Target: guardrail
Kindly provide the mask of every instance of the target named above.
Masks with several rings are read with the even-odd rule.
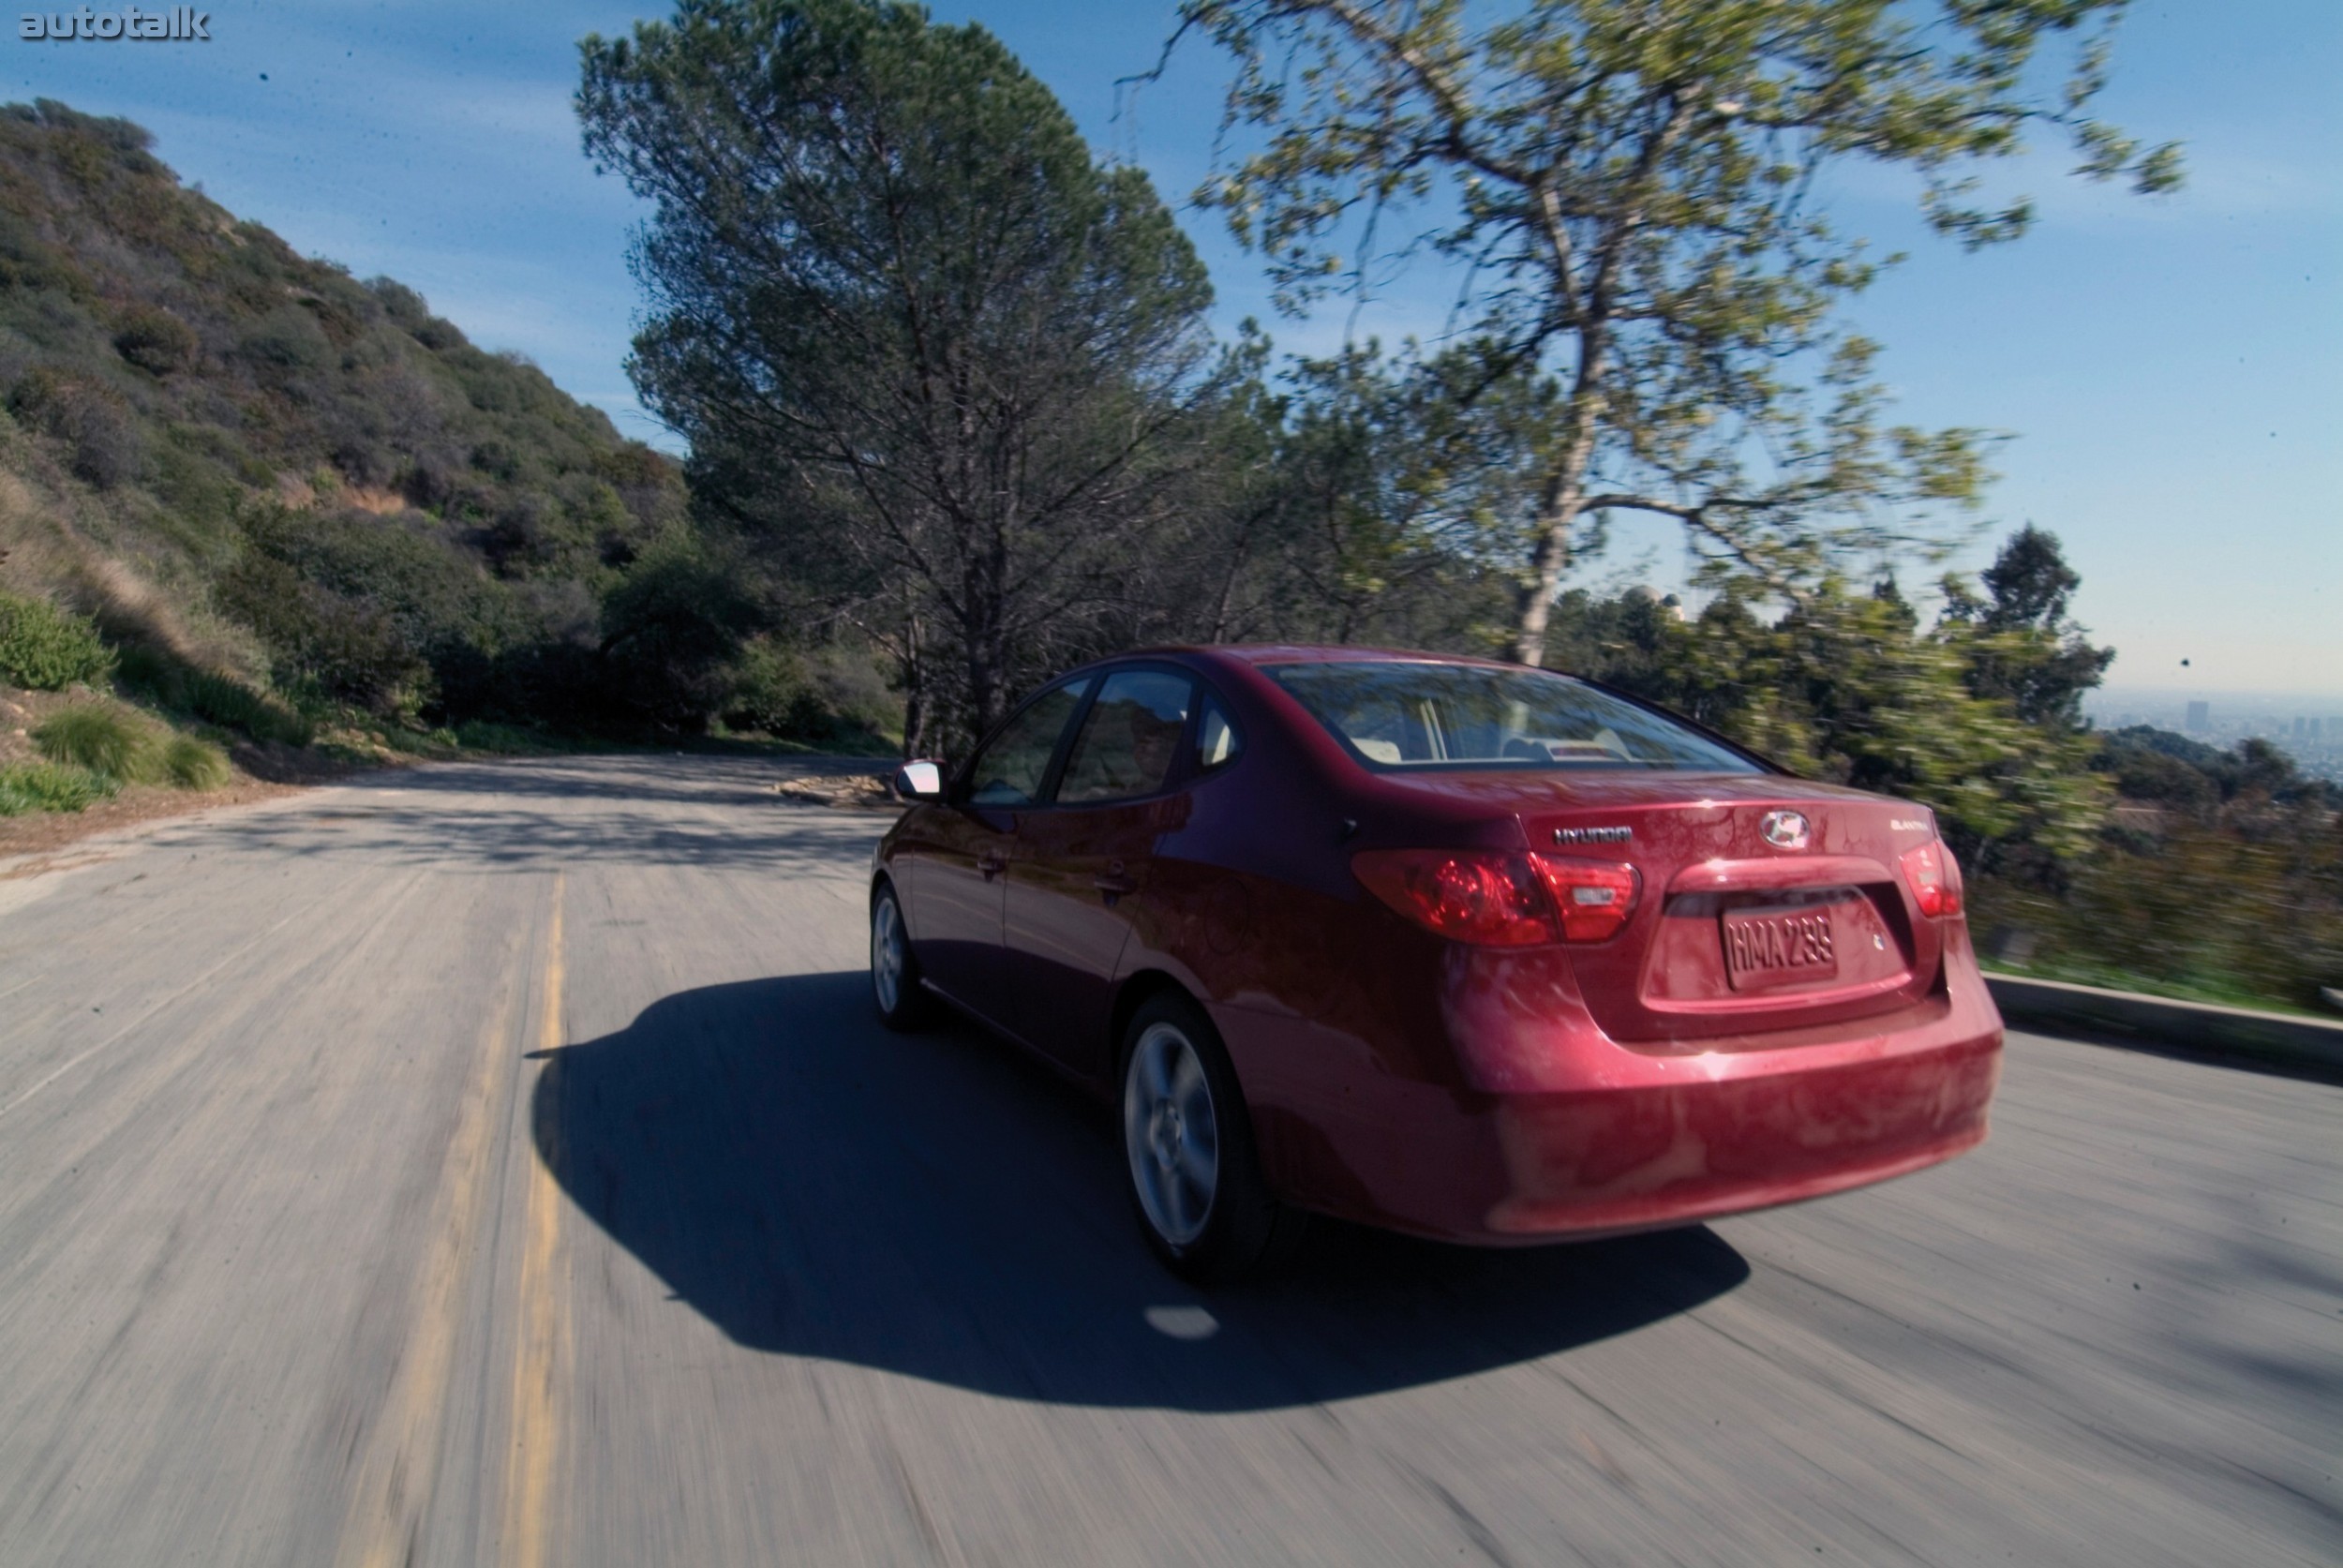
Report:
[[[2167,999],[2076,984],[1988,973],[1986,982],[2007,1023],[2080,1028],[2095,1033],[2254,1058],[2276,1065],[2316,1070],[2322,1076],[2343,1074],[2343,1022]]]

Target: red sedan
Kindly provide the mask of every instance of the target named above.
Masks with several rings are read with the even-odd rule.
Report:
[[[1311,1210],[1451,1241],[1517,1244],[1664,1228],[1843,1190],[1944,1161],[1983,1140],[2003,1032],[1964,930],[1960,874],[1925,807],[1797,778],[1665,712],[1569,676],[1476,660],[1341,648],[1225,647],[1141,652],[1076,670],[1034,695],[950,777],[933,763],[906,764],[896,788],[916,803],[877,846],[871,902],[874,998],[888,1025],[913,1026],[939,996],[1119,1101],[1131,1194],[1149,1243],[1190,1277],[1230,1278],[1278,1251]]]

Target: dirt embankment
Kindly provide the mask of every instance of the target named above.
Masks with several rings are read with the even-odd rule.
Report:
[[[281,745],[262,747],[243,743],[231,748],[231,780],[216,790],[188,790],[152,784],[127,784],[116,795],[77,813],[38,812],[0,817],[0,860],[49,852],[86,838],[152,820],[272,798],[360,770],[356,766]],[[88,696],[0,687],[0,767],[40,760],[29,734],[50,714]],[[25,867],[0,871],[0,877],[23,874]]]

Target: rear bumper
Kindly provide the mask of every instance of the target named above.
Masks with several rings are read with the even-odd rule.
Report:
[[[1983,1141],[1999,1063],[2000,1030],[1927,1050],[1901,1051],[1829,1067],[1798,1064],[1779,1071],[1657,1086],[1501,1097],[1486,1114],[1502,1173],[1502,1191],[1482,1212],[1472,1233],[1490,1240],[1613,1234],[1671,1226],[1813,1198],[1901,1175],[1952,1157]]]
[[[1228,1012],[1220,1023],[1246,1087],[1270,1182],[1294,1203],[1373,1224],[1454,1241],[1502,1246],[1662,1229],[1826,1195],[1898,1176],[1950,1158],[1983,1141],[1999,1064],[2003,1029],[1982,985],[1965,974],[1926,1006],[1816,1037],[1747,1037],[1679,1050],[1629,1048],[1593,1032],[1582,1014],[1560,1038],[1549,1018],[1533,1028],[1546,1067],[1537,1086],[1488,1091],[1470,1042],[1450,1038],[1466,1061],[1461,1083],[1443,1085],[1390,1073],[1392,1052],[1343,1028]],[[1527,1053],[1517,1021],[1507,1055],[1519,1062]]]

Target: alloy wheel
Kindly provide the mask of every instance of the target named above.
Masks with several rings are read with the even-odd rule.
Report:
[[[873,907],[871,969],[877,1004],[883,1013],[891,1014],[896,1010],[903,984],[906,956],[904,933],[898,903],[890,894],[879,897]]]
[[[1177,1247],[1192,1244],[1206,1229],[1218,1190],[1220,1172],[1219,1124],[1204,1066],[1192,1043],[1175,1023],[1158,1021],[1144,1031],[1132,1051],[1124,1086],[1125,1142],[1136,1191],[1148,1221],[1166,1243]]]

